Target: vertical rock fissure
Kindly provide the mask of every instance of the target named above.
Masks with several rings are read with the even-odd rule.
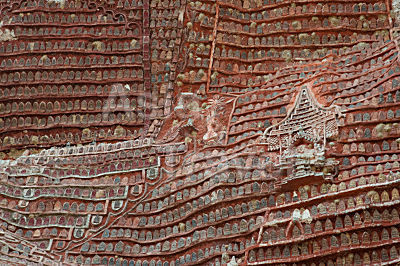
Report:
[[[216,12],[214,24],[213,33],[213,38],[212,45],[210,53],[210,58],[208,70],[207,81],[206,92],[208,93],[209,91],[211,75],[212,69],[215,45],[216,45],[216,39],[218,23],[219,13],[219,4],[217,0],[216,5]]]

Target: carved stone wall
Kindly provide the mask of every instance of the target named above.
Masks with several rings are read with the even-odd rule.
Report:
[[[164,0],[111,0],[101,1],[79,0],[0,0],[0,263],[8,265],[230,265],[382,265],[399,263],[400,245],[399,191],[400,173],[400,79],[398,21],[398,3],[394,1],[333,1],[233,0],[218,1]]]

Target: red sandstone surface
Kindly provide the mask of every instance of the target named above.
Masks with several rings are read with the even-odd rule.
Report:
[[[186,0],[28,1],[0,0],[0,263],[9,265],[218,265],[394,265],[400,262],[399,208],[400,78],[398,24],[398,3],[394,1],[286,1],[282,0],[192,1]]]

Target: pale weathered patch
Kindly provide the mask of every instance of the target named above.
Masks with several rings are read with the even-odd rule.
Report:
[[[60,8],[63,9],[65,5],[65,0],[48,0],[49,3],[56,2],[54,3],[59,3],[60,4]]]
[[[395,13],[397,19],[399,19],[400,15],[400,0],[393,0],[392,3],[393,12]]]
[[[13,30],[10,30],[6,28],[2,28],[3,24],[3,21],[0,21],[0,42],[3,42],[7,41],[16,40],[16,38]]]

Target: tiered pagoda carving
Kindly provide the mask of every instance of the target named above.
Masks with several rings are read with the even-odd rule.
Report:
[[[337,170],[336,166],[339,162],[331,158],[326,158],[325,154],[327,142],[338,135],[338,119],[341,113],[337,106],[333,106],[329,108],[325,108],[317,102],[309,87],[306,85],[300,89],[295,101],[294,105],[285,118],[278,123],[267,128],[264,133],[265,142],[268,151],[272,153],[276,150],[279,150],[279,155],[273,156],[277,161],[273,167],[276,176],[279,176],[281,184],[285,184],[290,181],[300,179],[300,183],[310,182],[314,179],[332,179]]]

